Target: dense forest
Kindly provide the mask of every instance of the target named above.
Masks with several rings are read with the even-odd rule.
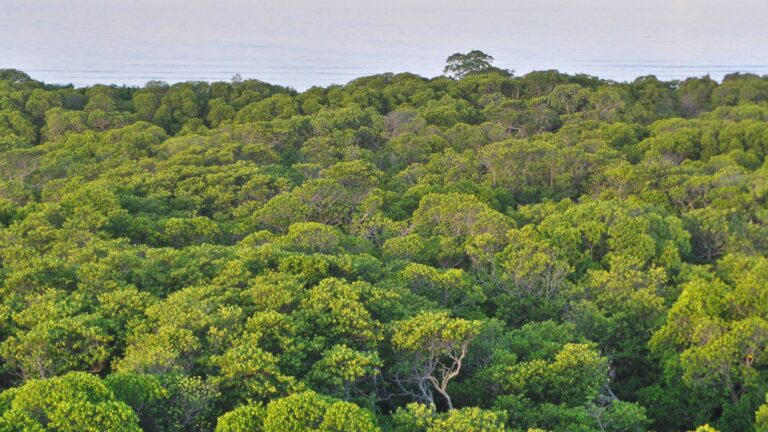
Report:
[[[520,76],[490,66],[490,58],[471,54],[450,57],[446,75],[429,79],[411,74],[383,74],[303,92],[237,76],[229,82],[146,83],[145,87],[48,85],[14,69],[0,72],[0,431],[204,431],[471,432],[768,431],[768,77],[733,73],[719,83],[707,77],[665,82],[648,75],[627,84],[545,70]]]

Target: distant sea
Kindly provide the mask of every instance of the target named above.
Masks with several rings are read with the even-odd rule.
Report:
[[[83,86],[98,83],[141,85],[149,80],[182,81],[192,80],[229,81],[234,74],[303,89],[316,85],[343,84],[357,77],[385,72],[411,72],[426,76],[441,75],[445,58],[452,53],[480,49],[496,57],[495,66],[512,69],[519,75],[534,70],[556,69],[570,73],[584,73],[618,81],[630,80],[651,73],[665,80],[708,74],[717,80],[734,71],[768,74],[768,0],[521,0],[268,0],[0,0],[0,68],[16,68],[46,82]]]

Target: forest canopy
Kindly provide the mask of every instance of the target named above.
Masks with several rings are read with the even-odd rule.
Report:
[[[707,77],[665,82],[648,75],[626,84],[548,70],[517,76],[491,66],[492,57],[474,52],[453,58],[444,76],[430,79],[411,74],[383,74],[301,92],[255,80],[169,83],[153,81],[140,88],[98,85],[84,88],[44,84],[17,70],[0,70],[0,431],[286,431],[553,431],[768,431],[768,77],[733,73],[719,83]]]

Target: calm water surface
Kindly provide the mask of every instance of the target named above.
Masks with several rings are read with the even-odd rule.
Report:
[[[21,69],[46,82],[83,84],[104,83],[140,85],[153,78],[172,82],[190,80],[228,80],[235,74],[304,89],[311,86],[346,82],[359,76],[385,72],[411,71],[426,76],[440,75],[446,57],[454,52],[481,49],[496,57],[496,66],[514,69],[518,75],[532,70],[555,69],[570,73],[580,72],[617,80],[629,80],[652,73],[666,80],[708,74],[718,79],[726,73],[737,71],[768,74],[768,0],[393,0],[388,1],[300,0],[121,0],[0,0],[0,66]]]

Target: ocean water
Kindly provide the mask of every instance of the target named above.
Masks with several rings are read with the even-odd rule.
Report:
[[[768,0],[391,0],[387,1],[347,0],[0,0],[0,68],[18,68],[45,82],[82,84],[107,83],[138,85],[157,79],[172,82],[191,80],[229,80],[234,74],[303,89],[313,86],[347,82],[357,77],[379,73],[408,71],[429,77],[441,74],[446,56],[478,48],[496,57],[495,66],[512,69],[519,75],[533,70],[554,69],[571,73],[585,73],[623,82],[650,73],[667,80],[708,74],[717,79],[733,71],[768,74]]]

